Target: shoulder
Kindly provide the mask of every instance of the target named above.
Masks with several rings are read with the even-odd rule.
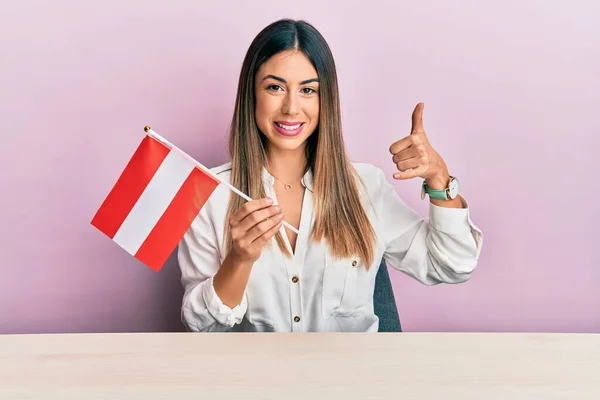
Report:
[[[393,184],[393,178],[388,178],[382,168],[368,163],[357,163],[353,162],[352,165],[354,168],[358,177],[358,185],[364,200],[376,207],[386,202],[390,195],[395,197],[398,196],[397,192]]]
[[[231,174],[232,164],[231,162],[227,162],[221,165],[211,168],[210,167],[210,171],[221,178],[222,179],[229,182]]]
[[[210,210],[216,205],[216,209],[219,210],[222,208],[223,204],[227,204],[229,197],[231,193],[229,187],[226,185],[221,184],[216,187],[214,194],[210,196],[209,202],[212,207],[207,208]],[[210,168],[210,171],[220,179],[225,182],[229,183],[231,182],[232,162],[227,162],[220,165]]]
[[[361,163],[353,162],[352,164],[360,180],[360,182],[370,196],[371,197],[375,196],[379,192],[389,183],[386,179],[385,174],[381,168],[369,163]]]
[[[359,190],[362,203],[368,213],[374,218],[380,218],[378,216],[382,215],[382,207],[385,207],[386,201],[390,193],[395,193],[392,184],[386,178],[385,173],[381,168],[369,163],[363,163],[351,162],[352,166],[356,173],[358,190]]]
[[[363,178],[376,178],[381,179],[384,175],[383,170],[375,165],[368,163],[352,162],[352,165],[359,175]]]
[[[207,218],[215,223],[221,219],[226,213],[231,192],[228,186],[223,184],[218,184],[203,206],[200,211],[200,217]],[[231,176],[231,162],[229,162],[210,168],[208,168],[212,174],[216,176],[223,181],[229,183]]]

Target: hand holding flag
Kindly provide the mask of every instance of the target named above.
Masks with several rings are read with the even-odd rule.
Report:
[[[230,219],[231,230],[233,245],[232,251],[236,259],[242,263],[247,262],[254,263],[260,256],[262,248],[277,232],[283,223],[283,215],[279,206],[273,206],[273,201],[269,198],[265,198],[248,202],[232,215]]]

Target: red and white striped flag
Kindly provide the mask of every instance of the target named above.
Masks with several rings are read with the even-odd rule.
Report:
[[[91,224],[105,234],[125,250],[147,266],[156,271],[160,270],[216,187],[222,182],[206,168],[148,128],[145,136],[115,184],[93,218]]]

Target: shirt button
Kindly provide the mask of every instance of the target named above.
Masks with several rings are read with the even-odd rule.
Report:
[[[292,281],[293,283],[297,283],[299,281],[298,277],[294,276],[292,279]]]
[[[355,259],[352,263],[352,266],[356,266],[357,265],[357,261]]]
[[[295,316],[294,319],[295,322],[299,322],[300,321],[300,317],[299,316]]]

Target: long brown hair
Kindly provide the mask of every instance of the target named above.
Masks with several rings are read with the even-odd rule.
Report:
[[[315,132],[308,138],[306,148],[307,167],[313,172],[315,207],[315,224],[310,236],[315,242],[325,239],[333,255],[341,258],[358,256],[367,267],[373,262],[375,233],[360,200],[358,187],[360,180],[346,153],[342,135],[340,106],[336,68],[330,48],[320,33],[308,22],[283,19],[271,24],[262,30],[252,42],[244,59],[240,74],[234,112],[230,128],[229,149],[231,160],[231,184],[254,199],[265,197],[266,193],[263,184],[263,167],[266,161],[265,138],[259,131],[255,119],[255,76],[261,65],[278,52],[294,49],[301,51],[307,56],[318,73],[320,111],[319,122]],[[246,201],[239,196],[232,194],[226,218],[226,245],[231,249],[232,242],[228,220]],[[279,231],[275,237],[279,247],[286,256],[291,256]]]

